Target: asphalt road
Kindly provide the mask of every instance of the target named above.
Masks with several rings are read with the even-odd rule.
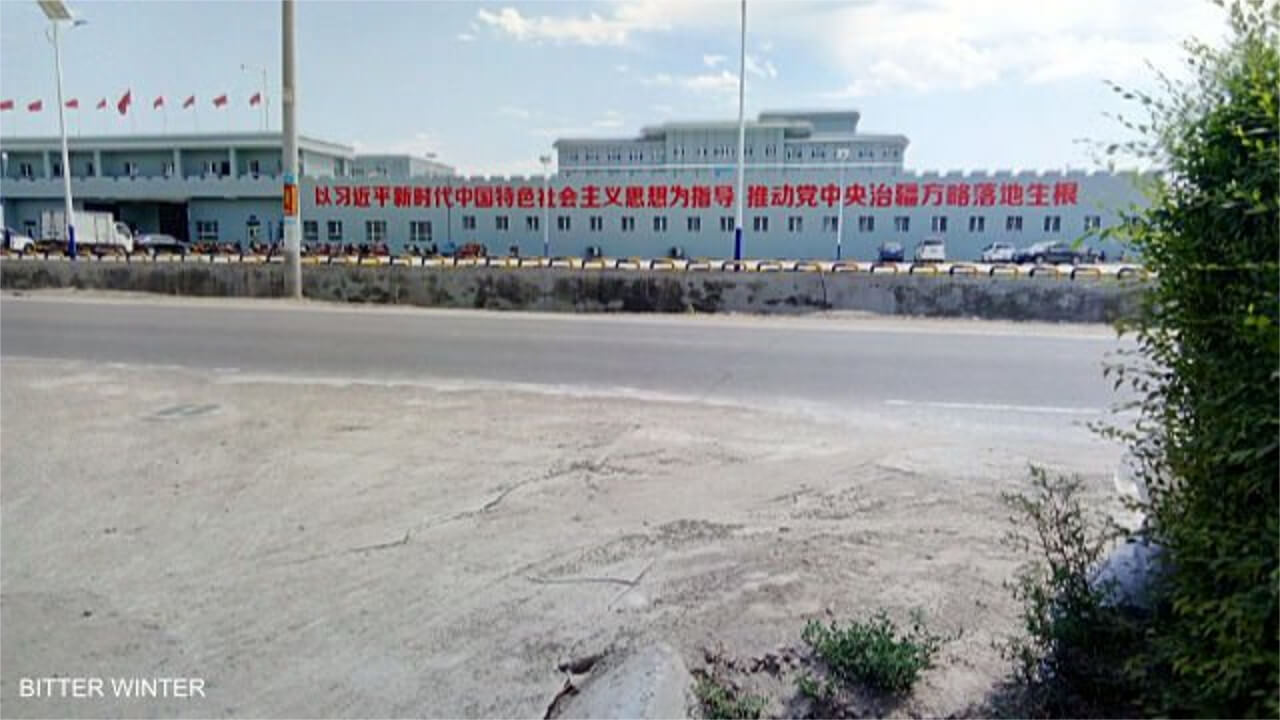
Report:
[[[589,391],[648,393],[700,400],[770,405],[795,404],[819,409],[888,412],[912,408],[924,412],[1079,418],[1107,410],[1117,399],[1101,372],[1105,357],[1119,346],[1110,328],[854,318],[591,316],[348,307],[308,304],[196,301],[149,298],[121,301],[31,296],[5,297],[0,308],[0,355],[116,363],[169,365],[229,372],[385,382],[475,381],[528,384]]]

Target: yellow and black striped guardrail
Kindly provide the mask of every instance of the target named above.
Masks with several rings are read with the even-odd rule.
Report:
[[[1148,279],[1151,274],[1143,267],[1131,264],[1037,265],[992,264],[971,262],[903,263],[890,262],[768,259],[732,260],[708,258],[681,259],[629,257],[625,258],[533,257],[500,256],[492,257],[458,257],[399,255],[309,255],[302,258],[303,265],[398,266],[448,269],[463,268],[498,268],[514,270],[542,269],[701,272],[711,271],[760,273],[775,272],[898,274],[933,276],[1045,277],[1059,279]],[[75,262],[138,264],[281,264],[283,256],[258,254],[116,254],[81,254]],[[37,260],[70,261],[64,254],[0,251],[0,256],[7,261]]]

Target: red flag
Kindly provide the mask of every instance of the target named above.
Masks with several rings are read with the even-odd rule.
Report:
[[[106,109],[108,104],[107,100],[104,96],[99,102],[96,106],[96,109],[101,110]]]
[[[228,101],[228,97],[225,93],[214,98],[212,102],[215,107],[221,107],[226,105]]]
[[[194,106],[196,98],[193,94],[186,99],[182,105],[182,108],[185,109]]]
[[[65,107],[69,109],[79,109],[79,104],[78,99],[73,98],[65,102]]]
[[[29,112],[38,112],[42,110],[42,100],[37,100],[28,104],[27,108]]]
[[[158,96],[153,102],[153,109],[157,109],[164,106],[164,96]]]
[[[123,115],[127,114],[130,105],[132,101],[131,90],[127,90],[125,94],[120,99],[117,104],[117,109],[120,114]]]
[[[262,100],[262,96],[260,92],[252,94],[249,100],[249,105],[252,106],[259,105]]]
[[[11,100],[6,100],[0,101],[0,111],[9,111],[14,109],[14,101],[10,99]]]

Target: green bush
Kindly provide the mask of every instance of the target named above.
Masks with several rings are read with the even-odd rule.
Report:
[[[1118,231],[1156,274],[1140,317],[1124,328],[1137,339],[1142,360],[1113,369],[1117,384],[1133,388],[1140,417],[1136,430],[1113,430],[1131,444],[1151,494],[1151,533],[1166,548],[1171,570],[1161,592],[1171,612],[1150,626],[1144,667],[1160,674],[1143,683],[1145,712],[1177,715],[1280,716],[1280,334],[1280,173],[1280,28],[1280,6],[1273,0],[1242,0],[1229,7],[1231,35],[1223,50],[1189,42],[1190,81],[1163,80],[1165,98],[1127,92],[1141,104],[1148,118],[1131,124],[1144,138],[1127,146],[1162,168],[1149,209],[1135,213]]]
[[[909,692],[923,670],[928,668],[941,643],[941,638],[927,632],[918,616],[909,632],[902,634],[882,610],[866,622],[853,621],[846,628],[833,621],[828,625],[811,620],[803,630],[802,638],[835,676],[846,682],[859,682],[877,690],[896,694]]]
[[[764,697],[749,695],[741,695],[733,689],[721,684],[708,675],[701,675],[694,686],[694,694],[699,703],[704,717],[710,720],[754,720],[760,717],[766,702]]]
[[[1110,587],[1091,585],[1090,577],[1118,536],[1118,530],[1104,518],[1089,516],[1080,499],[1082,484],[1078,477],[1049,476],[1042,468],[1031,468],[1032,492],[1003,495],[1013,527],[1004,542],[1017,552],[1030,556],[1009,586],[1019,604],[1023,633],[1008,640],[1000,646],[1003,655],[1014,663],[1015,685],[1021,696],[1010,700],[1013,707],[995,708],[1004,715],[1036,717],[1112,717],[1137,713],[1138,683],[1129,667],[1140,654],[1142,627],[1134,617],[1107,601]]]

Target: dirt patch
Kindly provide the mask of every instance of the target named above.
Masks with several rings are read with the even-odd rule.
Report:
[[[0,469],[3,474],[0,685],[6,716],[212,715],[297,716],[540,716],[564,684],[559,664],[611,647],[668,642],[693,666],[710,646],[726,658],[763,658],[752,675],[769,678],[810,617],[857,617],[881,606],[899,618],[919,607],[949,641],[909,702],[888,712],[945,716],[978,702],[1005,670],[989,641],[1014,626],[1013,608],[1001,584],[1016,562],[998,544],[1005,518],[997,494],[1022,485],[1028,460],[1080,470],[1103,498],[1115,454],[1082,428],[1055,429],[1051,445],[1026,442],[1016,424],[949,422],[899,412],[831,419],[731,407],[463,388],[290,383],[152,368],[104,367],[5,358],[0,386],[4,424]],[[202,676],[208,698],[146,702],[21,699],[14,692],[21,676]]]

